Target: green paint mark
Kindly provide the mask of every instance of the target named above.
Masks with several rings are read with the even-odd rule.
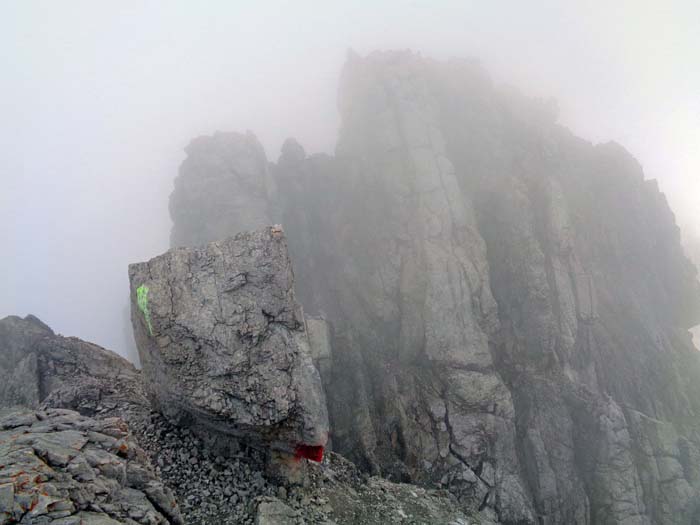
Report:
[[[139,308],[142,312],[146,321],[149,334],[152,337],[153,333],[148,306],[148,293],[149,289],[144,285],[142,285],[137,288],[137,303]]]

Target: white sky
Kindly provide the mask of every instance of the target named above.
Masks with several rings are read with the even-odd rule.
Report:
[[[0,315],[35,313],[56,330],[123,351],[123,314],[128,292],[127,265],[167,250],[170,223],[166,202],[185,146],[192,137],[218,130],[253,130],[264,144],[270,160],[276,160],[281,142],[294,135],[309,152],[333,150],[338,122],[335,100],[338,74],[348,47],[364,54],[378,48],[411,48],[437,58],[473,56],[479,58],[497,80],[515,84],[528,94],[558,98],[562,122],[592,142],[617,140],[641,161],[649,178],[657,178],[684,225],[700,225],[700,3],[693,1],[492,1],[254,2],[38,1],[6,0],[0,5],[0,238]]]

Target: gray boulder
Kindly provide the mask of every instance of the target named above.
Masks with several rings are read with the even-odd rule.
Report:
[[[328,417],[319,375],[312,363],[302,310],[295,298],[293,276],[284,234],[279,228],[268,227],[195,249],[175,248],[145,263],[132,264],[129,268],[132,299],[132,322],[143,369],[144,381],[154,406],[172,421],[202,430],[214,438],[235,436],[255,445],[311,456],[325,445],[328,437]]]

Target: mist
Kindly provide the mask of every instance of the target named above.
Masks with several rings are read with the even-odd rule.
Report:
[[[147,259],[168,249],[170,228],[168,199],[185,147],[192,138],[217,131],[254,131],[271,160],[276,160],[283,140],[293,135],[308,152],[333,152],[339,124],[336,97],[338,77],[349,48],[362,55],[377,49],[411,49],[433,58],[473,57],[481,61],[497,83],[511,84],[527,95],[557,98],[561,123],[591,142],[618,141],[641,162],[647,178],[658,179],[690,244],[700,238],[700,67],[700,6],[695,2],[525,2],[427,2],[266,3],[218,2],[99,3],[14,2],[3,5],[0,21],[0,141],[0,236],[6,249],[0,264],[0,316],[35,314],[58,332],[91,340],[124,355],[129,347],[123,325],[128,291],[127,264]]]

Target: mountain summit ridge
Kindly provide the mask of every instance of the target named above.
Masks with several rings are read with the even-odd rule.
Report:
[[[495,87],[483,68],[471,61],[434,61],[406,51],[349,55],[341,75],[338,104],[342,122],[335,155],[307,155],[295,141],[286,143],[278,163],[262,164],[255,180],[273,182],[246,204],[265,208],[246,211],[246,218],[259,214],[284,225],[297,278],[297,295],[306,312],[323,315],[332,327],[332,359],[324,378],[334,447],[371,472],[418,483],[444,483],[468,506],[507,523],[688,523],[699,518],[700,479],[690,458],[700,456],[700,434],[694,421],[700,413],[700,359],[687,330],[700,321],[700,292],[695,268],[684,255],[674,217],[655,181],[645,180],[640,164],[618,143],[590,144],[557,123],[556,104]],[[213,239],[187,232],[208,230],[230,234],[250,224],[232,221],[227,210],[210,204],[227,199],[218,180],[226,180],[237,199],[250,190],[249,176],[216,162],[241,148],[212,145],[205,160],[193,151],[183,164],[170,202],[188,202],[171,208],[174,242],[192,246]],[[254,158],[262,150],[250,134],[231,141],[249,144],[241,159]],[[189,164],[218,163],[207,184]],[[199,184],[196,192],[183,192],[185,185]]]

